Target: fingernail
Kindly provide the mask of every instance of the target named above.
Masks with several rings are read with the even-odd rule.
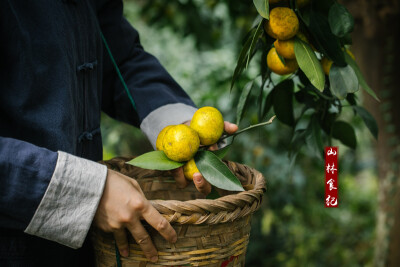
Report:
[[[176,243],[177,241],[177,236],[176,236],[172,239],[172,243]]]
[[[128,257],[129,255],[129,251],[126,249],[122,249],[120,252],[120,254],[124,257]]]
[[[195,182],[199,182],[198,183],[202,181],[202,177],[201,173],[197,172],[193,174],[193,180],[195,180]]]
[[[152,263],[153,262],[157,262],[158,260],[158,256],[154,256],[152,257],[151,258]]]

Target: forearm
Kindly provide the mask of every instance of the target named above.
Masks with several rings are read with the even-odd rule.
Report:
[[[102,192],[106,177],[106,167],[97,163],[76,157],[63,152],[54,152],[23,141],[10,138],[0,137],[0,227],[19,230],[43,238],[49,239],[70,247],[76,248],[80,247],[84,240],[90,226]]]
[[[35,213],[25,231],[27,233],[51,240],[73,248],[77,248],[81,247],[90,227],[99,202],[102,194],[107,173],[107,168],[103,165],[62,152],[58,152],[58,158],[56,167],[48,187]]]

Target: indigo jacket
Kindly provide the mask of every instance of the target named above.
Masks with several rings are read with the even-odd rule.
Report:
[[[89,266],[93,263],[89,242],[86,236],[102,193],[106,174],[105,167],[95,162],[102,160],[102,148],[100,128],[101,110],[116,119],[141,128],[153,144],[158,132],[166,125],[190,119],[195,109],[192,101],[155,58],[141,47],[138,32],[122,17],[122,1],[104,0],[0,0],[0,92],[0,266]],[[134,109],[117,75],[102,41],[100,31],[104,35],[136,104]]]

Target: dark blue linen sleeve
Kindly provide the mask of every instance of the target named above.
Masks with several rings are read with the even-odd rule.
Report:
[[[122,1],[106,1],[98,11],[98,17],[101,29],[107,41],[113,55],[118,65],[136,104],[137,110],[134,110],[124,89],[121,82],[117,77],[116,72],[106,49],[104,47],[103,86],[103,96],[102,107],[104,111],[113,117],[122,121],[138,126],[149,113],[164,105],[180,103],[195,107],[195,105],[186,93],[170,75],[155,57],[145,51],[140,43],[139,34],[123,16]]]
[[[55,168],[58,156],[58,153],[29,143],[11,138],[0,137],[0,228],[23,230],[27,227],[37,208],[47,188]]]

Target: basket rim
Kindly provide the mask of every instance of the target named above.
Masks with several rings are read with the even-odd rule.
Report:
[[[151,204],[171,223],[188,224],[214,224],[228,222],[244,217],[253,213],[258,209],[262,201],[263,194],[266,190],[266,184],[264,176],[257,170],[244,164],[228,161],[226,163],[231,170],[235,170],[242,173],[245,172],[255,180],[254,188],[244,191],[220,197],[216,199],[198,199],[182,201],[178,200],[150,200]]]

